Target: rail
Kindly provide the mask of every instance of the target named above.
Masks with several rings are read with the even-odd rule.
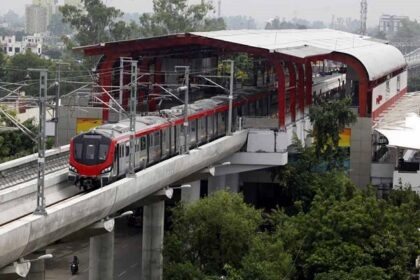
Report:
[[[37,178],[38,166],[37,162],[38,158],[37,154],[34,154],[24,157],[0,164],[0,191],[32,180]],[[48,150],[46,153],[46,174],[49,174],[58,171],[67,167],[68,163],[69,149],[69,145],[60,147],[59,149]]]

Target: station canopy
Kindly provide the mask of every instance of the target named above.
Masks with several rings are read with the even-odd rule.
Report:
[[[369,37],[330,29],[308,29],[294,30],[240,30],[205,32],[198,32],[190,33],[195,35],[236,44],[255,47],[265,49],[271,52],[275,52],[302,58],[329,54],[335,52],[349,55],[357,59],[363,64],[367,71],[371,81],[376,80],[388,74],[405,67],[406,63],[405,59],[401,52],[396,48],[381,42],[376,41]]]
[[[230,30],[207,32],[195,32],[169,35],[152,38],[146,38],[124,41],[106,43],[102,43],[97,45],[75,48],[80,50],[84,50],[87,55],[104,53],[107,48],[115,47],[115,51],[125,44],[132,46],[137,46],[144,49],[152,45],[151,42],[161,42],[162,48],[170,48],[169,39],[182,40],[186,42],[194,42],[187,39],[206,39],[214,42],[223,43],[223,46],[235,46],[236,50],[241,47],[250,47],[272,53],[276,53],[300,59],[309,59],[317,57],[322,57],[328,60],[328,55],[334,53],[349,55],[359,61],[365,68],[368,74],[370,81],[374,81],[402,68],[406,67],[406,62],[404,57],[398,49],[385,43],[377,41],[369,37],[330,29],[295,29],[291,30]]]

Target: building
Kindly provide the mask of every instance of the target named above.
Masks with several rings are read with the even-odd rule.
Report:
[[[81,6],[82,5],[82,1],[80,0],[64,0],[64,4],[67,5],[77,6]]]
[[[386,15],[382,15],[380,18],[379,27],[379,31],[383,32],[388,35],[389,34],[393,34],[398,32],[402,25],[402,21],[407,20],[410,18],[406,16]]]
[[[376,161],[375,155],[379,147],[372,144],[374,139],[373,128],[382,114],[395,104],[398,99],[407,93],[407,64],[403,55],[397,48],[356,34],[327,29],[302,30],[237,30],[189,33],[120,42],[101,44],[79,48],[88,56],[101,55],[102,59],[97,67],[100,83],[104,88],[118,85],[117,66],[112,73],[103,71],[120,64],[119,57],[149,57],[141,61],[141,67],[153,72],[165,72],[169,75],[151,75],[148,79],[154,83],[177,83],[171,74],[176,65],[188,65],[196,72],[202,72],[206,61],[210,61],[210,68],[215,68],[220,58],[233,52],[245,52],[261,60],[261,64],[256,81],[268,81],[267,90],[271,88],[277,93],[273,107],[277,108],[272,117],[267,119],[256,117],[250,129],[270,128],[267,134],[277,131],[276,141],[283,141],[281,145],[287,147],[292,144],[291,140],[294,134],[305,143],[310,142],[307,133],[311,126],[308,114],[309,107],[317,100],[339,98],[343,94],[352,98],[352,107],[358,114],[358,121],[346,132],[349,151],[349,174],[354,183],[362,187],[371,183],[373,178],[378,176],[372,168]],[[320,63],[328,65],[341,65],[346,78],[336,77],[340,84],[340,93],[336,94],[315,88],[317,76],[315,66]],[[103,122],[112,121],[114,111],[104,105],[102,117]],[[120,101],[123,107],[127,108],[129,91],[122,91],[119,96],[113,96]],[[156,100],[148,99],[149,111],[156,110]],[[142,90],[139,93],[139,102],[150,93]],[[103,95],[103,103],[110,103],[110,95]],[[161,94],[159,90],[153,89],[155,94]],[[162,53],[168,53],[168,57],[162,57]]]
[[[55,1],[53,0],[33,0],[32,3],[34,5],[41,6],[47,8],[48,20],[49,23],[51,17],[55,10]]]
[[[36,34],[29,36],[24,36],[22,41],[17,41],[15,36],[0,36],[0,48],[3,52],[9,56],[13,56],[17,54],[24,53],[28,50],[35,54],[40,55],[42,54],[43,39],[41,34]]]
[[[47,32],[48,22],[48,11],[47,7],[42,6],[38,5],[27,5],[25,11],[26,20],[25,31],[27,34],[42,33]]]

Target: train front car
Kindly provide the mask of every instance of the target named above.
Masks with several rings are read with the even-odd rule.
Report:
[[[91,188],[96,188],[109,183],[112,179],[112,171],[114,151],[113,147],[113,143],[111,138],[102,134],[93,131],[81,134],[73,138],[70,145],[69,176],[69,180],[85,190]]]

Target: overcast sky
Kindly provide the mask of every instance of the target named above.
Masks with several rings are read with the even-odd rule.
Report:
[[[345,17],[360,18],[360,0],[256,0],[222,0],[222,16],[237,15],[246,15],[254,17],[259,21],[265,21],[276,16],[288,19],[295,17],[311,20],[321,20],[327,23],[331,22],[332,15],[339,17]],[[370,26],[378,24],[379,17],[382,13],[401,15],[409,15],[412,19],[420,17],[420,0],[368,0],[368,23]],[[152,8],[152,0],[102,0],[109,5],[113,5],[126,12],[136,12],[141,13],[146,12],[150,12]],[[0,14],[3,14],[11,8],[20,14],[24,14],[24,8],[25,4],[30,4],[32,0],[0,0]],[[199,2],[199,0],[189,0],[192,2]],[[217,0],[212,0],[217,4]]]

